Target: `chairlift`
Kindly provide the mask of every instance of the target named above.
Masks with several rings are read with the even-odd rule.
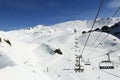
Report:
[[[91,65],[90,61],[89,63],[89,58],[85,63],[85,65]]]
[[[85,62],[85,61],[82,56],[83,55],[78,56],[77,54],[76,56],[76,60],[80,60],[81,62]],[[79,51],[80,53],[80,50]]]
[[[103,61],[102,60],[99,64],[99,68],[102,69],[114,69],[114,64],[111,60],[110,62],[110,58],[109,53],[107,53],[108,59],[109,60]]]
[[[84,71],[84,67],[81,65],[79,66],[75,66],[74,71],[77,72],[83,72]]]
[[[82,57],[81,62],[85,62],[85,61]]]
[[[83,72],[84,71],[84,67],[79,63],[81,63],[82,55],[78,56],[77,54],[76,59],[76,63],[74,69],[75,72]]]
[[[76,44],[80,43],[78,41],[74,41],[75,45]]]
[[[0,42],[2,42],[2,39],[0,37]]]
[[[99,68],[102,69],[114,69],[114,63],[111,61],[101,61],[99,64]]]

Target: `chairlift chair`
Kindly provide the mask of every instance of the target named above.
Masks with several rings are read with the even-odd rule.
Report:
[[[109,56],[110,53],[105,54],[107,55],[108,59],[109,60],[103,61],[102,60],[99,64],[99,68],[102,69],[114,69],[114,64],[110,59],[110,54]]]
[[[83,72],[84,71],[84,67],[81,65],[79,66],[75,66],[74,71],[77,72]]]
[[[114,69],[114,63],[111,61],[101,61],[99,64],[99,68],[102,69]]]
[[[90,63],[88,58],[86,62],[85,60],[85,65],[91,65],[91,63]]]
[[[88,60],[87,62],[86,60],[85,65],[91,65],[91,64]]]
[[[76,56],[76,63],[74,69],[75,72],[83,72],[84,71],[84,67],[80,64],[81,60],[80,59],[82,58],[81,54],[80,56]]]

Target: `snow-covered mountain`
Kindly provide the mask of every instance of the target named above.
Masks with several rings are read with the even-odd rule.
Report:
[[[86,21],[74,20],[76,21],[71,21],[65,22],[58,24],[49,26],[39,25],[35,26],[35,27],[18,30],[11,31],[7,32],[3,32],[3,31],[0,33],[7,37],[4,38],[9,40],[11,44],[11,46],[7,46],[9,45],[5,43],[1,43],[5,45],[2,45],[0,51],[0,80],[107,80],[119,80],[120,78],[120,56],[119,51],[110,54],[111,61],[115,63],[114,64],[115,69],[103,70],[99,69],[99,63],[102,61],[107,59],[107,57],[106,53],[108,53],[117,49],[119,49],[120,45],[120,40],[116,37],[110,34],[99,46],[99,42],[108,34],[103,32],[102,33],[102,34],[97,41],[93,44],[92,44],[96,39],[99,34],[101,34],[101,32],[92,32],[92,33],[89,40],[83,55],[85,62],[80,63],[82,64],[84,68],[84,72],[79,73],[75,73],[74,69],[75,65],[75,60],[76,56],[74,56],[78,54],[80,55],[86,40],[88,33],[84,34],[81,33],[84,31],[89,31],[93,21],[89,21],[85,20]],[[97,22],[94,28],[94,29],[99,28],[100,28],[110,22],[109,26],[111,26],[115,24],[116,23],[120,22],[120,18],[119,17],[117,18],[97,19]],[[86,66],[85,64],[86,60],[88,60],[88,58],[91,64],[92,65]],[[78,44],[78,48],[75,47],[76,39]],[[94,48],[97,46],[96,50]],[[61,53],[63,54],[59,54],[59,52]]]
[[[106,32],[115,36],[119,38],[120,38],[120,22],[116,23],[110,27],[107,27],[107,25],[105,30],[105,26],[102,28],[103,32]]]

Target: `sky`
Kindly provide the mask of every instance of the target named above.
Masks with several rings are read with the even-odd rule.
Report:
[[[46,25],[46,26],[55,24],[67,21],[74,20],[92,20],[94,19],[98,8],[100,4],[101,0],[0,0],[0,29],[3,30],[7,31],[10,30],[19,29],[27,27],[32,27],[38,25]],[[100,13],[99,16],[101,18],[106,18],[111,17],[120,4],[120,0],[105,0]],[[120,12],[115,16],[118,16],[119,18]]]

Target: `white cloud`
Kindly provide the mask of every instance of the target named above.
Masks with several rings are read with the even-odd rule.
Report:
[[[116,8],[120,6],[120,0],[111,0],[111,1],[108,5],[108,7],[112,8]]]

